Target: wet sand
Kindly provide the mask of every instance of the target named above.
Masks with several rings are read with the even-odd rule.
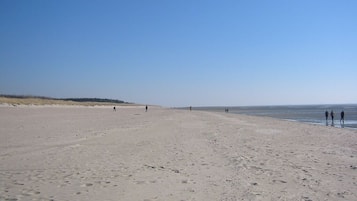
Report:
[[[222,113],[165,109],[157,107],[149,107],[148,113],[143,106],[128,106],[118,107],[115,113],[111,107],[48,106],[21,106],[15,107],[2,105],[0,109],[0,200],[136,200],[143,201],[166,200],[303,200],[357,200],[357,131],[353,130],[291,122],[268,118]]]

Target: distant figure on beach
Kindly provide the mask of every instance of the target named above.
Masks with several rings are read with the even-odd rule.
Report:
[[[333,110],[331,110],[330,114],[332,121],[332,125],[334,122],[334,114]]]
[[[148,108],[147,104],[145,108],[146,110],[147,113]]]
[[[190,111],[192,111],[192,106],[189,107]]]
[[[227,108],[225,108],[225,112],[228,113],[229,111],[229,109]]]
[[[342,120],[343,125],[344,123],[344,114],[345,116],[343,109],[341,113],[340,116],[341,114],[340,125]]]
[[[116,111],[116,107],[114,105],[113,110],[114,111]]]
[[[327,110],[325,112],[326,123],[328,120],[328,116],[329,114]]]

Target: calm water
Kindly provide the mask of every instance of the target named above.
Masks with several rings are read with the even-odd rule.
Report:
[[[332,126],[331,121],[331,117],[329,117],[327,125],[325,119],[325,113],[326,109],[329,113],[332,109],[334,112],[334,127],[346,127],[353,128],[357,129],[357,104],[347,104],[345,105],[314,105],[292,106],[263,106],[241,107],[228,107],[229,113],[244,114],[258,116],[265,116],[282,119],[307,123],[315,124]],[[224,112],[226,107],[196,107],[192,109],[199,110]],[[343,109],[345,113],[345,121],[344,125],[340,125],[340,114]]]

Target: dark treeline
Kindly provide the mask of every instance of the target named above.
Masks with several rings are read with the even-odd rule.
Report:
[[[57,99],[43,96],[39,96],[25,95],[10,95],[0,94],[0,97],[11,98],[17,98],[22,99],[33,98],[44,99],[55,100],[59,100],[61,99]]]
[[[109,103],[128,103],[121,100],[110,99],[94,98],[54,98],[42,96],[23,95],[6,95],[0,94],[0,97],[11,98],[18,98],[22,99],[33,98],[49,100],[61,100],[66,101],[83,102],[92,102]]]

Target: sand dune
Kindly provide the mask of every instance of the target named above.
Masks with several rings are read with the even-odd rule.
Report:
[[[143,201],[166,200],[334,200],[357,200],[357,131],[353,130],[304,124],[273,119],[230,114],[164,109],[158,107],[150,108],[147,113],[142,106],[120,107],[114,113],[111,107],[58,107],[28,106],[18,107],[2,106],[0,110],[0,200],[136,200]]]

